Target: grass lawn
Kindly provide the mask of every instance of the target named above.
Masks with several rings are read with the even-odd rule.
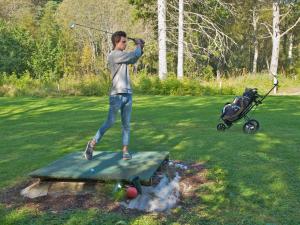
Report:
[[[148,214],[136,216],[130,216],[114,213],[107,213],[105,209],[71,210],[59,214],[48,211],[37,211],[29,207],[8,208],[0,202],[0,224],[117,224],[187,224],[300,224],[300,96],[271,96],[251,115],[260,122],[261,128],[260,132],[254,135],[247,135],[242,132],[242,123],[235,124],[232,128],[224,133],[217,132],[216,127],[221,108],[225,102],[233,100],[231,96],[213,97],[190,97],[134,96],[134,102],[132,118],[131,149],[137,151],[170,151],[171,159],[204,162],[209,171],[207,177],[211,182],[199,186],[196,198],[189,209],[182,208],[174,211],[169,215],[156,215]],[[93,136],[100,125],[106,118],[108,107],[107,97],[30,98],[0,98],[0,190],[4,190],[27,180],[28,173],[47,164],[64,155],[76,151],[82,151],[87,141]],[[120,117],[96,149],[100,151],[121,149]]]

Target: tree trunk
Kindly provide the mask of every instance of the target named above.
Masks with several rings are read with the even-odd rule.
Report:
[[[268,72],[270,73],[270,68],[269,61],[268,57],[265,57],[266,64]]]
[[[252,73],[255,74],[256,74],[257,70],[257,66],[258,52],[258,45],[257,34],[257,30],[258,16],[256,12],[256,8],[254,8],[253,11],[253,22],[254,38],[254,51],[253,64]]]
[[[293,36],[292,32],[289,36],[289,40],[288,51],[288,65],[292,65],[291,64],[293,60],[293,51],[292,53],[293,47]]]
[[[184,18],[183,17],[184,7],[183,0],[179,0],[179,12],[178,29],[178,56],[177,73],[177,77],[178,79],[182,79],[183,77],[183,59],[184,55],[183,44],[184,39],[183,22]]]
[[[273,4],[273,26],[272,45],[272,55],[271,59],[270,72],[274,77],[274,84],[277,83],[277,76],[278,62],[279,57],[280,37],[280,31],[279,27],[280,19],[280,12],[279,3],[278,1],[274,1]],[[277,93],[277,87],[274,88],[274,93]]]
[[[221,72],[219,68],[219,64],[216,72],[217,74],[217,82],[219,82],[219,86],[220,94],[222,94],[222,83],[221,76]]]
[[[157,1],[158,7],[158,32],[159,52],[159,77],[161,80],[166,78],[167,72],[167,68],[166,49],[166,4],[165,0],[159,0]]]
[[[89,29],[88,31],[90,42],[90,46],[92,50],[92,67],[89,69],[91,70],[95,73],[97,73],[96,70],[97,72],[96,59],[96,46],[93,35]]]
[[[136,75],[137,75],[138,69],[138,62],[134,64],[133,67],[133,74]]]
[[[221,77],[221,73],[218,67],[217,69],[217,73],[216,71],[217,76],[216,78],[218,82],[219,80],[220,82]]]

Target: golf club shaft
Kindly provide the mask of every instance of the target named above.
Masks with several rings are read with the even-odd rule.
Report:
[[[114,34],[113,33],[105,30],[103,30],[96,28],[80,24],[76,23],[72,23],[75,25],[90,29],[95,30],[106,33],[110,34]],[[131,40],[135,42],[135,38],[127,37],[130,41]]]

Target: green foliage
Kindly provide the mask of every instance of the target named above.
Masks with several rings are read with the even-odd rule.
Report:
[[[157,4],[155,0],[128,0],[129,3],[133,5],[134,5],[135,8],[134,15],[136,19],[141,18],[144,20],[149,20],[150,18],[152,22],[156,21],[156,14],[154,10],[153,9],[153,5]]]
[[[33,40],[29,33],[23,29],[18,27],[14,27],[0,19],[0,73],[5,72],[9,74],[13,73],[20,74],[29,69],[30,58],[32,53],[33,47]]]
[[[57,6],[57,2],[49,1],[44,8],[42,17],[40,23],[39,30],[40,28],[40,34],[36,42],[36,48],[34,53],[32,57],[32,67],[34,72],[34,76],[38,78],[48,79],[53,80],[58,80],[63,74],[63,70],[61,64],[63,53],[63,51],[60,40],[61,32],[55,18],[55,13]]]
[[[272,87],[272,80],[270,76],[266,74],[262,74],[225,78],[218,81],[214,79],[206,80],[185,77],[184,79],[178,80],[174,74],[169,74],[168,78],[164,80],[160,80],[157,76],[150,76],[145,73],[141,73],[134,77],[132,77],[132,81],[134,93],[141,94],[182,96],[189,95],[193,96],[212,95],[241,95],[246,87],[257,87],[262,94],[266,92]],[[4,73],[0,75],[0,96],[70,96],[74,95],[91,96],[101,96],[108,95],[111,83],[108,74],[97,75],[91,74],[83,76],[65,76],[57,81],[46,79],[34,79],[30,73],[27,71],[18,78],[16,74],[8,75]],[[288,77],[282,76],[279,77],[280,81],[279,93],[288,93],[299,89],[300,81],[300,76]]]
[[[69,26],[70,21],[75,21],[107,30],[120,29],[126,30],[130,36],[135,35],[146,39],[145,53],[139,63],[138,68],[151,74],[157,74],[158,49],[157,42],[157,1],[135,0],[118,0],[118,7],[114,8],[115,2],[91,0],[83,2],[78,0],[37,1],[23,0],[10,2],[5,0],[0,2],[0,71],[9,74],[16,73],[19,78],[27,69],[33,77],[56,81],[65,75],[99,74],[106,69],[106,58],[111,48],[109,36],[93,31],[80,28],[70,31]],[[253,56],[253,40],[252,11],[257,10],[258,19],[257,38],[259,42],[258,71],[267,71],[267,64],[269,63],[272,44],[271,39],[266,37],[268,33],[263,23],[272,23],[272,2],[256,1],[224,1],[210,0],[200,2],[192,1],[185,5],[184,9],[187,15],[185,19],[185,39],[184,75],[191,77],[209,80],[216,76],[217,70],[228,76],[234,76],[244,74],[252,70]],[[299,49],[300,37],[299,26],[295,26],[288,34],[283,36],[281,43],[279,62],[280,73],[293,77],[299,76]],[[177,62],[177,36],[178,14],[178,1],[170,0],[167,5],[167,35],[169,40],[167,44],[168,54],[168,71],[176,74]],[[281,21],[280,27],[282,31],[286,30],[298,19],[300,3],[294,1],[293,4],[281,4],[280,9],[284,17]],[[215,37],[215,29],[205,29],[212,23],[233,40],[236,44],[227,39],[218,43],[219,37]],[[293,59],[288,59],[289,35],[293,34]],[[123,21],[118,20],[118,15],[124,15],[126,11],[126,16]],[[208,40],[209,35],[214,40]],[[225,51],[223,44],[227,46]],[[225,54],[223,59],[221,53]]]
[[[177,63],[177,48],[175,42],[177,42],[177,11],[178,1],[171,0],[167,5],[167,24],[168,30],[167,57],[169,76],[168,80],[160,81],[156,76],[158,69],[157,23],[156,19],[157,1],[133,0],[119,0],[119,9],[113,10],[114,3],[101,0],[103,6],[99,7],[99,1],[94,0],[83,2],[78,0],[52,1],[39,1],[22,0],[12,3],[8,1],[1,2],[0,18],[5,19],[0,21],[0,73],[13,74],[20,77],[27,73],[34,78],[41,79],[40,84],[50,84],[44,93],[55,93],[60,89],[59,85],[60,81],[70,77],[86,77],[82,80],[89,80],[91,75],[106,73],[106,57],[110,50],[110,40],[109,36],[93,31],[80,28],[70,31],[69,24],[72,20],[105,29],[125,29],[130,36],[137,35],[146,38],[146,44],[142,58],[138,62],[138,71],[144,75],[140,78],[136,79],[135,88],[140,93],[171,95],[193,95],[235,93],[237,88],[231,85],[220,88],[214,83],[217,71],[228,78],[244,76],[252,70],[253,46],[253,31],[251,10],[262,8],[271,9],[270,2],[251,1],[233,1],[229,4],[222,5],[220,1],[212,0],[199,3],[193,1],[184,5],[186,13],[190,12],[188,19],[194,18],[197,23],[190,23],[187,19],[185,26],[185,41],[190,42],[185,46],[184,67],[184,75],[193,81],[185,80],[178,82],[172,74],[176,73]],[[298,79],[300,58],[299,46],[300,40],[298,25],[282,38],[279,63],[280,73],[292,79]],[[258,11],[259,21],[258,34],[259,46],[258,71],[266,72],[270,57],[271,41],[266,37],[266,28],[260,22],[272,22],[271,10]],[[224,60],[221,56],[221,46],[207,39],[206,33],[214,37],[214,31],[209,29],[201,34],[196,30],[203,25],[203,21],[195,15],[200,15],[212,22],[232,38],[237,44],[228,44],[228,48],[224,53]],[[74,94],[95,95],[107,94],[103,91],[108,89],[108,80],[102,79],[106,81],[104,90],[92,82],[83,83],[80,87],[73,88]],[[281,23],[281,29],[286,30],[298,17],[300,4],[296,3],[290,8],[286,5],[281,5],[282,14],[291,11]],[[293,59],[287,59],[288,39],[289,34],[293,34]],[[126,10],[126,20],[116,21],[116,15],[121,14]],[[5,10],[13,6],[17,10],[10,15]],[[235,13],[231,14],[229,9],[234,5]],[[15,87],[11,87],[9,93],[14,93]],[[135,18],[131,15],[135,7]],[[90,10],[89,16],[85,16],[87,10]],[[2,94],[9,95],[5,92],[2,86]],[[72,78],[73,86],[77,82]],[[127,49],[132,50],[133,45]]]
[[[202,76],[205,80],[209,80],[214,79],[214,75],[213,68],[209,65],[208,65],[202,69]]]
[[[21,78],[17,78],[16,74],[9,75],[3,74],[0,75],[0,96],[38,96],[42,97],[47,96],[70,96],[74,95],[95,96],[99,96],[108,95],[110,87],[110,82],[104,77],[93,75],[85,75],[84,77],[72,76],[66,76],[57,81],[53,80],[45,79],[41,79],[41,80],[33,78],[31,74],[27,71],[19,77]]]

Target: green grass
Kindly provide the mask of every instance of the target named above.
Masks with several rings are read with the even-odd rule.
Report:
[[[190,97],[134,96],[132,120],[131,149],[138,151],[170,151],[171,159],[205,162],[208,172],[208,177],[212,182],[199,186],[196,199],[191,200],[189,209],[179,209],[170,215],[160,216],[149,214],[142,216],[129,216],[113,213],[108,213],[103,209],[98,209],[67,211],[65,213],[41,212],[25,207],[7,209],[0,202],[0,224],[116,224],[119,220],[120,224],[300,224],[300,166],[299,162],[300,130],[300,96],[271,96],[251,115],[261,123],[261,131],[254,135],[247,135],[242,133],[242,123],[235,124],[232,128],[224,133],[217,133],[216,128],[220,111],[225,102],[232,100],[232,96],[212,97]],[[28,98],[11,98],[1,97],[0,102],[0,189],[4,190],[28,179],[27,174],[33,170],[39,168],[68,153],[82,150],[88,139],[92,137],[107,115],[108,105],[107,97]],[[97,150],[121,150],[120,118],[115,125],[105,136]]]

